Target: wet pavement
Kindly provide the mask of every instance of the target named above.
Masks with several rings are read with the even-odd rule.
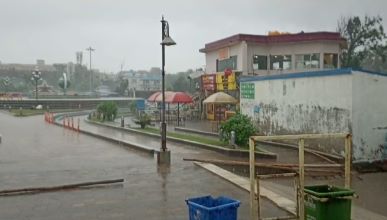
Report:
[[[366,173],[362,174],[354,172],[352,178],[352,186],[359,198],[353,200],[354,204],[368,210],[382,215],[387,216],[387,209],[384,208],[387,203],[387,172],[377,173]],[[297,150],[269,145],[259,144],[260,148],[277,154],[277,162],[290,163],[298,163],[298,152]],[[307,177],[305,182],[307,185],[326,184],[339,186],[343,186],[344,182],[343,177],[336,176],[334,177]],[[207,121],[187,121],[184,127],[203,131],[211,132],[211,123]],[[327,162],[311,154],[305,153],[305,163],[327,163]],[[229,170],[240,175],[248,177],[248,167],[236,168],[225,167]],[[294,186],[292,181],[275,180],[273,183],[278,183],[289,186]],[[170,130],[174,129],[174,125],[168,125]],[[206,138],[212,138],[207,136],[206,136]]]
[[[182,161],[182,157],[227,158],[217,153],[183,145],[168,142],[168,146],[172,152],[172,165],[170,169],[157,167],[155,159],[149,155],[96,138],[74,132],[60,127],[45,123],[42,116],[36,116],[24,118],[17,118],[0,112],[0,132],[3,138],[0,148],[0,190],[29,187],[61,185],[89,181],[124,178],[125,183],[78,190],[69,190],[36,194],[0,197],[0,219],[12,220],[85,219],[188,219],[188,213],[185,199],[209,194],[216,196],[225,195],[239,200],[243,203],[239,209],[239,219],[248,219],[249,212],[248,193],[212,174],[188,162]],[[159,148],[160,142],[156,139],[105,128],[92,126],[81,122],[81,128],[118,138],[146,145],[155,149]],[[265,216],[284,215],[285,213],[266,201],[263,208]]]

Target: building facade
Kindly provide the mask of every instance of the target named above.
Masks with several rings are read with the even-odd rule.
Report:
[[[135,72],[123,72],[123,73],[128,80],[128,87],[129,91],[160,91],[161,89],[161,78],[160,74],[145,73]]]
[[[241,79],[240,92],[241,96],[240,101],[241,113],[248,115],[254,120],[261,134],[268,135],[312,133],[340,133],[347,132],[353,134],[353,158],[355,162],[376,161],[387,160],[387,104],[385,96],[387,92],[387,74],[363,71],[354,71],[350,69],[337,69],[335,70],[328,70],[277,75],[248,77]],[[342,154],[343,149],[337,146],[343,146],[343,143],[333,142],[322,143],[317,146],[324,151],[331,153]]]
[[[341,37],[339,33],[331,32],[319,32],[305,33],[301,32],[296,34],[260,35],[255,35],[239,34],[206,44],[204,48],[198,51],[205,53],[206,59],[206,73],[210,74],[218,72],[223,72],[227,69],[237,72],[241,72],[244,75],[268,75],[326,69],[333,69],[340,68],[340,62],[339,58],[342,48],[346,46],[346,40]]]

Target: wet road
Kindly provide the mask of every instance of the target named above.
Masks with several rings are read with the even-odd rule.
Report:
[[[30,195],[0,197],[0,219],[12,220],[85,219],[187,219],[188,215],[185,198],[210,194],[215,196],[224,195],[240,200],[242,204],[239,210],[240,219],[248,219],[249,210],[248,199],[250,194],[189,162],[183,162],[181,157],[223,158],[220,154],[168,142],[168,146],[172,151],[172,165],[170,169],[158,169],[154,157],[92,137],[78,133],[45,123],[42,116],[37,116],[25,118],[16,118],[0,112],[0,132],[4,140],[0,145],[0,190],[29,187],[58,185],[88,181],[94,181],[108,179],[124,178],[126,183],[117,185],[79,190],[71,190]],[[147,144],[159,149],[160,143],[156,140],[99,127],[88,127],[83,123],[83,129],[92,129],[103,134],[116,137],[143,144]],[[264,212],[266,216],[286,214],[267,201],[264,205]]]

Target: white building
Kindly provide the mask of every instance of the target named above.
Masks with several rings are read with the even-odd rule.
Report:
[[[160,91],[161,89],[161,75],[159,74],[144,73],[134,72],[123,72],[128,80],[128,89],[131,91]]]
[[[387,74],[364,71],[355,71],[351,69],[338,69],[334,70],[328,70],[277,75],[245,77],[240,81],[240,101],[241,113],[249,115],[257,123],[260,133],[267,135],[309,133],[325,133],[348,132],[353,134],[353,158],[355,162],[387,160]],[[324,147],[324,151],[341,153],[341,150],[335,147],[333,142]]]
[[[339,56],[342,48],[347,45],[345,39],[341,37],[339,33],[331,32],[321,32],[305,33],[301,32],[296,34],[262,35],[256,35],[238,34],[213,42],[206,44],[204,48],[199,50],[206,55],[206,73],[224,72],[225,69],[230,69],[236,72],[242,72],[242,75],[263,75],[304,71],[328,69],[340,68]]]

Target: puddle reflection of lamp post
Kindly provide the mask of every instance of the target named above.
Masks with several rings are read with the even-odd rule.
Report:
[[[32,78],[30,79],[35,81],[35,99],[38,100],[38,91],[37,84],[38,86],[38,81],[41,80],[42,76],[41,78],[41,73],[38,68],[37,66],[33,72],[32,73]]]
[[[167,21],[166,21],[163,16],[161,21],[162,25],[162,40],[161,44],[162,48],[162,112],[161,133],[161,148],[159,153],[158,154],[157,160],[159,164],[170,164],[170,151],[167,149],[166,144],[166,131],[167,127],[165,120],[165,66],[165,46],[169,46],[176,45],[176,44],[169,35],[169,25]]]

